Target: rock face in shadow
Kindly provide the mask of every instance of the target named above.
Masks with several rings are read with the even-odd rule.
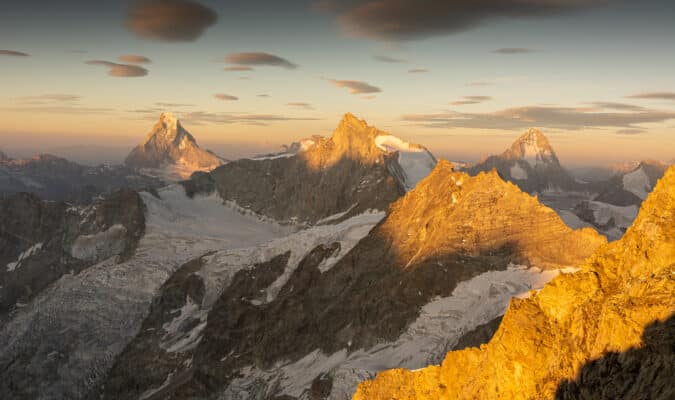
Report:
[[[347,113],[330,139],[318,138],[311,147],[294,155],[232,161],[212,171],[208,177],[203,174],[184,184],[199,191],[214,188],[224,200],[230,200],[251,211],[281,221],[308,223],[312,224],[335,214],[344,213],[343,217],[359,214],[369,209],[383,210],[404,193],[403,172],[397,162],[397,153],[387,153],[376,146],[375,137],[384,133]]]
[[[549,209],[493,173],[473,177],[454,171],[450,163],[441,161],[427,178],[391,206],[388,216],[331,268],[323,271],[320,266],[340,249],[338,245],[319,245],[305,255],[276,296],[262,299],[260,293],[272,284],[289,256],[282,254],[266,263],[238,272],[210,309],[197,346],[180,355],[155,352],[156,347],[144,345],[168,319],[160,317],[185,305],[187,288],[178,302],[154,310],[137,340],[139,345],[125,352],[126,358],[119,360],[105,388],[106,398],[133,398],[145,393],[183,399],[208,397],[227,389],[232,381],[244,377],[252,368],[266,370],[297,361],[317,350],[328,355],[341,351],[354,352],[396,340],[419,315],[421,307],[437,297],[450,296],[457,284],[490,270],[504,270],[511,262],[550,268],[577,265],[606,241],[592,230],[572,231]],[[135,369],[151,367],[157,358],[178,361],[150,380],[138,385]],[[318,396],[330,390],[332,377],[317,371],[308,389]],[[263,399],[282,394],[280,388],[270,387],[265,382],[257,386]],[[477,328],[474,339],[464,339],[462,343],[473,343],[490,334],[493,325]],[[248,387],[245,396],[256,396]]]
[[[496,169],[501,177],[517,185],[524,191],[528,193],[548,191],[577,190],[582,188],[568,173],[561,165],[554,151],[547,138],[537,129],[532,128],[527,131],[516,140],[509,149],[500,155],[491,156],[478,164],[469,168],[468,171],[471,175]]]
[[[136,192],[129,190],[121,190],[101,196],[92,206],[84,208],[71,207],[64,203],[40,200],[36,195],[22,193],[0,200],[0,288],[0,320],[14,309],[16,303],[25,303],[54,281],[69,273],[76,273],[97,262],[117,255],[121,261],[133,253],[145,229],[144,208],[142,200]]]
[[[62,158],[47,154],[41,154],[28,159],[4,160],[0,159],[0,197],[8,197],[21,192],[33,193],[45,200],[62,201],[78,204],[91,204],[98,195],[125,188],[140,190],[152,189],[160,186],[162,182],[157,179],[140,174],[133,169],[123,166],[111,166],[107,165],[91,166],[81,165]]]
[[[654,343],[649,337],[656,339],[660,346],[668,346],[668,336],[646,332],[647,325],[668,319],[675,313],[673,269],[675,264],[675,168],[671,166],[644,203],[635,222],[620,241],[603,246],[583,264],[579,272],[560,276],[526,300],[513,299],[496,333],[488,345],[448,353],[441,366],[431,366],[418,371],[392,370],[380,373],[375,380],[361,383],[353,399],[477,399],[510,398],[515,399],[554,398],[561,382],[577,379],[586,364],[614,352],[623,354],[632,348],[653,347]],[[636,362],[617,367],[630,380],[642,382],[641,374],[655,382],[664,382],[660,362],[652,363],[648,355],[645,359],[625,358]],[[622,386],[619,395],[633,392]],[[647,398],[647,394],[638,393],[636,398]],[[600,382],[601,376],[588,380]],[[604,365],[613,365],[611,357]],[[570,389],[563,389],[563,393],[574,393]]]
[[[657,321],[648,325],[645,329],[642,339],[642,345],[623,352],[611,352],[584,365],[576,378],[572,380],[565,380],[560,383],[555,396],[556,400],[593,399],[620,399],[624,400],[635,399],[675,399],[675,386],[673,382],[675,375],[675,316],[671,316],[665,322]]]

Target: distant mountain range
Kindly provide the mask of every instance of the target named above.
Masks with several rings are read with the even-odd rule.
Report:
[[[94,167],[81,165],[62,158],[47,154],[41,154],[28,159],[11,159],[6,156],[0,160],[0,197],[22,192],[34,193],[46,200],[55,200],[83,204],[91,203],[99,194],[125,188],[138,190],[151,189],[161,186],[162,182],[157,179],[138,173],[134,169],[122,166],[99,165]]]

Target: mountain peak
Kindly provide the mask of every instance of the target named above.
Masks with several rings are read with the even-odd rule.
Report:
[[[215,155],[200,148],[195,139],[181,124],[172,112],[163,112],[160,116],[159,120],[148,133],[144,142],[132,150],[125,161],[126,165],[136,169],[149,168],[153,169],[162,168],[167,165],[172,165],[177,170],[170,173],[168,177],[182,179],[186,178],[193,172],[199,170],[210,170],[222,164],[221,160]]]
[[[526,161],[532,165],[541,164],[552,164],[559,165],[559,161],[553,149],[545,135],[538,129],[534,128],[530,128],[519,137],[503,155],[506,159],[520,159]]]

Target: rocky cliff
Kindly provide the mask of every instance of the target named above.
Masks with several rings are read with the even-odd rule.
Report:
[[[353,399],[515,399],[554,398],[671,399],[675,393],[672,385],[675,365],[673,321],[675,290],[675,168],[671,167],[644,203],[636,220],[621,240],[602,247],[584,263],[577,273],[560,276],[528,299],[513,299],[496,334],[486,346],[448,353],[441,366],[431,366],[417,371],[393,370],[378,374],[376,379],[361,383]]]
[[[0,321],[16,308],[26,303],[51,283],[65,274],[74,274],[103,259],[119,255],[120,261],[131,256],[145,229],[144,207],[139,194],[130,190],[121,190],[101,196],[92,206],[76,208],[61,202],[43,201],[33,194],[22,193],[0,200],[0,296]]]
[[[185,184],[187,188],[194,188],[198,191],[207,191],[215,188],[223,199],[234,201],[240,206],[256,213],[281,221],[307,223],[312,224],[337,214],[344,218],[361,213],[369,209],[383,210],[404,193],[403,176],[404,172],[397,162],[397,154],[383,151],[376,145],[375,138],[383,133],[350,114],[346,114],[330,138],[317,138],[314,144],[305,150],[293,155],[241,160],[228,163],[214,170],[209,174],[201,174]]]

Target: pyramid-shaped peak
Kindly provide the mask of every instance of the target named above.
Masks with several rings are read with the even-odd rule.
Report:
[[[369,126],[365,120],[360,119],[350,112],[348,112],[343,115],[339,125],[350,125],[364,128]]]
[[[533,165],[538,164],[552,164],[559,165],[559,161],[555,153],[546,136],[538,129],[534,128],[530,128],[519,137],[503,155],[506,159],[518,159],[526,161]]]
[[[191,142],[196,144],[196,141],[192,135],[186,130],[182,126],[179,119],[172,112],[162,112],[160,116],[159,120],[148,134],[144,143],[155,142],[160,142],[177,146],[184,142]]]

